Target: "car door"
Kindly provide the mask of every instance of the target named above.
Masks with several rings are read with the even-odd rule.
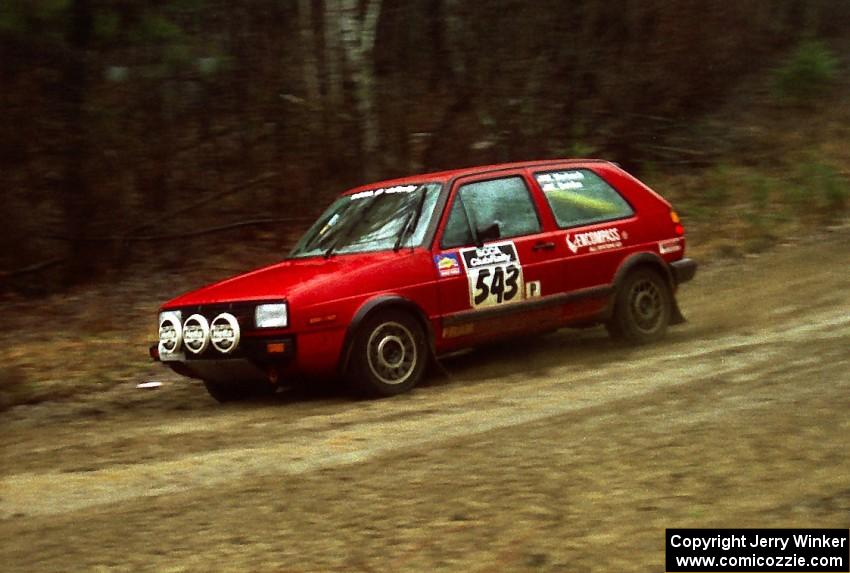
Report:
[[[636,220],[634,209],[619,192],[594,170],[581,166],[566,166],[562,168],[534,172],[533,176],[554,216],[556,226],[561,229],[557,244],[567,246],[559,257],[558,272],[562,278],[566,304],[563,317],[568,321],[597,313],[605,306],[615,271],[634,243]]]
[[[441,343],[458,346],[521,331],[540,329],[557,322],[557,317],[535,316],[535,302],[549,291],[554,291],[557,278],[556,241],[544,228],[529,189],[529,182],[523,173],[519,171],[463,178],[454,184],[449,206],[435,241],[434,256],[442,323]]]

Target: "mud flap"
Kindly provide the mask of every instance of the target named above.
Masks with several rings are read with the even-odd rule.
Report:
[[[670,325],[676,325],[681,324],[687,322],[680,309],[677,301],[675,297],[672,297],[672,304],[670,321]]]
[[[449,379],[453,377],[449,371],[436,355],[434,352],[431,352],[430,360],[428,365],[431,372],[444,378]]]

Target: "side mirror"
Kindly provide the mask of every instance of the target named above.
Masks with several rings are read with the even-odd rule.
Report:
[[[499,239],[501,236],[500,225],[498,221],[494,221],[488,225],[476,228],[477,236],[479,244],[477,246],[481,247],[484,242]]]

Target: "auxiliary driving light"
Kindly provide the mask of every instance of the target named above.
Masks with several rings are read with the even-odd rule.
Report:
[[[210,340],[210,329],[209,324],[206,318],[199,314],[195,314],[186,319],[183,325],[183,342],[186,349],[195,354],[200,354],[208,347]]]
[[[237,318],[229,313],[222,313],[212,320],[210,327],[210,341],[215,348],[224,354],[228,354],[235,350],[239,343],[240,337],[240,329]]]
[[[159,330],[159,354],[171,354],[179,352],[182,339],[183,328],[181,322],[180,311],[167,311],[160,313]]]

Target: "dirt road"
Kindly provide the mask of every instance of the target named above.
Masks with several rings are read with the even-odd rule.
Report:
[[[434,377],[410,395],[374,402],[288,393],[270,401],[222,407],[212,402],[199,386],[164,374],[162,389],[145,392],[126,386],[81,403],[50,403],[8,411],[0,438],[0,562],[4,571],[107,570],[206,571],[584,571],[663,570],[664,527],[849,527],[850,518],[850,232],[846,228],[801,245],[782,247],[762,257],[708,267],[680,292],[688,324],[674,329],[664,343],[637,351],[612,344],[602,330],[570,331],[478,351],[446,361],[451,377]]]

